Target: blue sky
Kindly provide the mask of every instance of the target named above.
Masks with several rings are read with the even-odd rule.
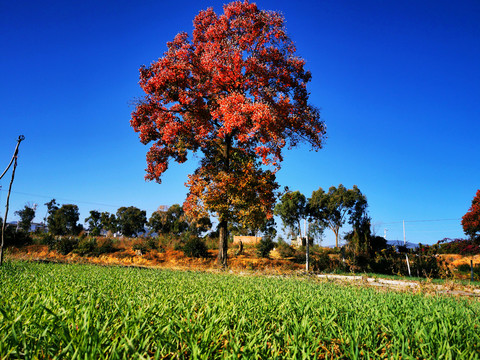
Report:
[[[386,228],[388,239],[403,239],[402,220],[406,220],[407,241],[433,243],[443,237],[463,237],[460,221],[480,185],[480,2],[476,1],[257,1],[261,9],[281,11],[285,15],[287,29],[313,76],[309,89],[311,103],[321,108],[323,118],[327,125],[328,137],[323,150],[311,153],[305,145],[284,153],[285,160],[277,178],[280,184],[310,196],[313,190],[343,184],[350,188],[356,184],[367,197],[375,231],[382,236]],[[11,157],[18,135],[24,134],[11,201],[9,220],[15,219],[13,212],[28,203],[39,203],[36,220],[40,221],[46,214],[44,203],[55,197],[60,204],[73,203],[79,205],[82,221],[92,209],[114,212],[121,206],[136,206],[150,213],[159,206],[183,202],[186,192],[184,183],[196,164],[171,165],[160,184],[144,181],[145,148],[129,125],[133,99],[142,95],[138,83],[138,68],[161,57],[168,42],[180,31],[192,32],[192,19],[202,9],[212,6],[221,12],[222,1],[23,1],[3,2],[0,8],[0,167],[2,172]],[[4,212],[10,173],[0,181],[0,217]],[[324,244],[331,244],[335,241],[328,231]]]

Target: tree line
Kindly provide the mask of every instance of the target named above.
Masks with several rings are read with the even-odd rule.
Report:
[[[335,234],[335,246],[339,247],[340,229],[347,223],[351,225],[352,231],[344,236],[347,241],[367,242],[371,240],[370,219],[367,212],[367,198],[355,184],[350,190],[341,184],[337,187],[333,186],[326,191],[321,187],[308,198],[299,191],[292,191],[287,188],[280,196],[274,208],[274,214],[281,219],[284,231],[291,238],[301,235],[302,221],[307,221],[307,236],[312,239],[321,240],[325,230],[329,229]],[[85,218],[86,228],[79,222],[80,217],[78,205],[72,204],[58,204],[55,199],[45,203],[47,209],[46,224],[49,232],[53,235],[76,235],[85,230],[94,236],[109,233],[113,234],[118,233],[127,237],[136,237],[141,234],[170,234],[178,236],[187,231],[196,235],[200,235],[212,229],[212,223],[208,215],[192,221],[188,216],[181,205],[175,204],[169,207],[159,207],[147,220],[146,211],[133,206],[119,208],[116,213],[103,212],[91,210],[89,216]],[[255,226],[244,226],[239,222],[231,222],[228,229],[231,234],[240,235],[255,235],[259,233],[274,239],[277,233],[275,219],[264,216],[263,221],[258,221]],[[462,219],[462,224],[465,234],[477,242],[480,238],[480,189],[472,200],[472,205]],[[36,212],[34,206],[26,205],[15,213],[19,218],[17,228],[29,233]],[[218,236],[218,227],[210,233],[212,237]]]
[[[179,235],[187,231],[199,235],[211,229],[212,225],[210,218],[206,217],[193,221],[186,216],[182,206],[175,204],[167,208],[162,206],[147,219],[146,211],[133,206],[119,208],[116,213],[102,212],[95,210],[91,210],[88,217],[84,219],[86,227],[79,223],[80,215],[78,206],[74,204],[58,204],[55,199],[45,203],[47,210],[47,215],[45,219],[46,230],[51,234],[56,236],[67,235],[77,235],[83,231],[88,231],[93,237],[108,233],[113,234],[118,233],[127,237],[136,237],[142,234],[167,234]],[[19,219],[17,227],[25,232],[29,232],[36,212],[34,207],[27,204],[24,208],[15,212]]]
[[[231,234],[249,235],[261,233],[263,239],[256,245],[258,257],[268,257],[272,249],[276,248],[281,258],[300,263],[306,262],[304,246],[314,239],[321,239],[325,230],[329,229],[340,239],[340,230],[345,223],[349,223],[352,229],[343,236],[346,243],[341,248],[329,249],[314,245],[311,249],[310,265],[313,271],[337,271],[372,272],[390,274],[410,274],[433,277],[448,276],[450,269],[439,266],[436,255],[443,253],[454,253],[472,255],[480,253],[479,208],[480,190],[472,201],[472,205],[461,221],[469,240],[457,239],[453,241],[445,239],[432,246],[419,245],[416,250],[389,246],[384,238],[375,235],[371,229],[371,220],[367,212],[367,199],[357,186],[347,190],[341,183],[338,187],[330,187],[327,191],[321,188],[313,192],[309,198],[298,191],[285,190],[278,198],[274,212],[281,220],[285,231],[291,239],[301,234],[302,222],[308,222],[307,238],[304,244],[288,245],[281,236],[276,237],[275,220],[265,218],[260,227],[242,227],[240,223],[231,223],[229,230]],[[12,226],[7,227],[7,246],[23,246],[35,241],[65,255],[72,251],[80,255],[97,255],[115,251],[115,242],[109,237],[99,238],[95,237],[108,232],[123,232],[122,235],[133,237],[143,234],[148,235],[133,241],[133,249],[145,253],[152,250],[163,251],[168,247],[183,251],[186,257],[210,257],[208,251],[219,236],[219,229],[213,230],[211,221],[207,216],[201,221],[191,221],[178,203],[168,207],[161,207],[147,219],[146,212],[135,207],[122,207],[114,214],[92,210],[85,221],[88,225],[84,228],[78,224],[79,214],[77,206],[72,204],[59,205],[54,199],[46,204],[48,208],[47,222],[49,233],[30,237],[27,233],[36,210],[28,205],[15,213],[21,218],[17,225],[19,232]],[[83,230],[83,235],[69,237]],[[243,246],[239,246],[237,254],[241,254]],[[409,256],[409,269],[405,257]],[[209,231],[207,236],[201,235]]]

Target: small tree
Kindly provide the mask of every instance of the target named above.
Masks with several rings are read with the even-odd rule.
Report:
[[[183,249],[185,256],[190,257],[194,257],[199,258],[201,257],[206,258],[209,256],[207,247],[204,241],[196,236],[192,236],[187,239],[187,240],[184,246],[183,245]]]
[[[188,229],[189,225],[186,218],[182,207],[178,204],[174,204],[166,210],[159,208],[157,211],[153,212],[147,224],[151,231],[162,234],[170,233],[175,235],[179,235]]]
[[[145,231],[145,225],[147,221],[146,215],[146,211],[137,208],[133,206],[128,207],[122,207],[118,209],[116,215],[118,226],[119,231],[125,236],[130,237],[135,237],[141,232]]]
[[[82,229],[81,225],[77,224],[79,219],[79,210],[77,205],[71,204],[65,204],[59,207],[54,198],[50,202],[46,203],[48,210],[48,215],[47,219],[48,227],[49,232],[54,235],[75,235],[79,234]]]
[[[369,258],[374,257],[375,253],[387,247],[387,241],[382,237],[372,234],[371,227],[371,219],[365,213],[362,218],[355,222],[351,231],[345,235],[345,239],[348,243],[348,246],[355,256],[362,254]]]
[[[279,215],[283,223],[285,229],[289,230],[290,234],[294,236],[301,234],[301,220],[305,217],[306,213],[306,200],[305,196],[298,191],[290,192],[287,188],[287,192],[281,196],[280,201],[275,207],[274,211],[275,215]]]
[[[271,251],[274,249],[275,245],[270,236],[264,236],[256,246],[257,250],[257,255],[260,257],[264,258],[268,258]]]
[[[85,221],[89,226],[89,230],[92,236],[99,236],[102,229],[101,217],[101,213],[100,212],[95,210],[91,210],[90,212],[90,216],[86,218],[85,217]]]
[[[32,222],[35,217],[35,210],[34,208],[29,206],[30,205],[25,205],[25,207],[21,210],[15,212],[15,216],[16,215],[20,217],[19,226],[24,232],[28,232],[30,231]]]
[[[108,212],[102,212],[100,218],[100,222],[102,230],[108,231],[112,233],[114,233],[118,231],[118,222],[116,217],[115,214],[111,214]]]
[[[466,235],[470,236],[472,240],[480,241],[480,188],[476,193],[476,194],[472,201],[472,205],[467,212],[462,218],[461,224]]]
[[[177,236],[187,231],[193,234],[199,235],[203,232],[207,231],[211,228],[212,224],[209,217],[203,217],[198,219],[190,220],[185,213],[182,206],[178,204],[174,204],[167,209],[162,205],[157,211],[153,212],[147,224],[151,232],[155,232],[161,234],[173,234]]]
[[[59,205],[57,204],[55,199],[52,199],[52,200],[44,204],[47,206],[47,216],[45,220],[47,224],[48,230],[51,234],[56,234],[60,232],[61,232],[61,225],[58,218],[55,216],[56,212],[59,208]]]
[[[362,194],[355,184],[352,189],[346,189],[341,183],[338,188],[331,186],[327,194],[321,187],[312,193],[312,197],[308,201],[308,212],[312,218],[322,223],[333,231],[335,235],[336,247],[338,247],[339,233],[340,229],[347,220],[352,225],[360,221],[365,213],[367,205],[366,197]]]

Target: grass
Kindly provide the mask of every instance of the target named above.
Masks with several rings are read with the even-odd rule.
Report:
[[[0,270],[0,354],[2,358],[96,359],[191,358],[198,359],[235,358],[278,359],[337,358],[472,359],[480,359],[480,304],[479,300],[394,292],[381,292],[368,288],[316,282],[300,278],[245,276],[196,272],[95,266],[89,265],[42,264],[8,261]]]

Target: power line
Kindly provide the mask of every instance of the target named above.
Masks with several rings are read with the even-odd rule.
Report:
[[[84,204],[98,206],[102,206],[111,207],[117,209],[125,205],[117,205],[102,203],[83,201],[65,198],[58,197],[54,196],[50,196],[37,194],[28,193],[24,192],[12,191],[12,193],[29,196],[35,197],[39,197],[49,199],[55,199],[61,201],[69,202],[77,204]],[[150,212],[154,212],[158,209],[151,210],[153,209],[145,209]]]
[[[115,208],[119,208],[125,205],[116,205],[103,203],[83,201],[59,197],[28,193],[24,192],[12,191],[12,193],[29,196],[40,197],[48,199],[53,199],[75,203],[100,206],[105,206]],[[450,218],[448,219],[434,219],[412,220],[405,220],[405,223],[414,223],[431,222],[454,221],[458,221],[463,218]],[[376,222],[375,225],[378,226],[394,224],[403,224],[403,219],[402,221],[380,222]],[[157,209],[151,210],[153,209],[146,209],[149,211],[156,211]],[[0,194],[1,192],[1,185],[0,187]]]
[[[104,206],[113,207],[117,207],[117,208],[121,207],[121,206],[109,204],[93,202],[89,202],[76,200],[72,199],[64,198],[53,196],[49,196],[37,194],[28,193],[22,192],[18,192],[12,191],[13,193],[22,195],[40,197],[50,199],[56,198],[54,199],[59,200],[70,202],[87,204],[92,205]]]

